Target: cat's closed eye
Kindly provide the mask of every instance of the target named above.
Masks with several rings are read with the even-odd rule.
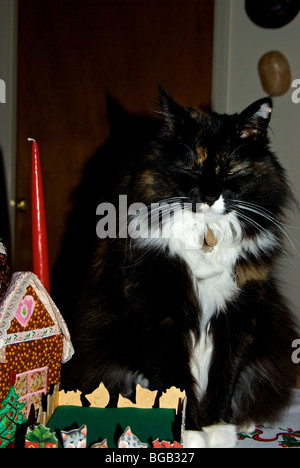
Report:
[[[237,175],[243,173],[248,169],[246,165],[244,166],[239,165],[239,166],[230,169],[226,171],[226,176],[232,176]]]
[[[196,174],[185,170],[178,173],[177,178],[179,184],[184,188],[193,188],[198,186],[199,184],[199,178]]]

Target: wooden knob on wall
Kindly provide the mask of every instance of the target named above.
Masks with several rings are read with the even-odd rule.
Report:
[[[291,85],[291,74],[289,64],[285,56],[281,53],[277,51],[270,51],[262,56],[258,64],[258,69],[261,82],[263,88],[269,95],[276,96],[280,96],[286,93],[289,89]]]

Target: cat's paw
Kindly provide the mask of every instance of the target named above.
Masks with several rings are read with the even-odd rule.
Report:
[[[221,423],[205,427],[200,431],[185,431],[183,439],[183,444],[184,448],[231,448],[235,447],[237,439],[236,432],[236,426],[231,424],[225,424]]]
[[[237,433],[236,426],[232,424],[219,423],[219,424],[208,426],[203,428],[203,433],[204,431],[207,436],[209,448],[231,448],[235,447],[237,440]]]
[[[245,424],[237,427],[239,428],[237,429],[239,433],[245,433],[249,434],[253,432],[254,431],[256,427],[255,423],[247,423]]]
[[[184,430],[183,441],[183,448],[208,448],[206,434],[202,431],[198,431],[186,430],[185,432]]]

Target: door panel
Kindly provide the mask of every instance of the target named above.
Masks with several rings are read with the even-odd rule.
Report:
[[[209,107],[211,100],[213,5],[211,0],[190,0],[186,2],[165,0],[19,0],[18,94],[17,133],[17,200],[30,200],[30,172],[31,144],[27,141],[28,137],[36,139],[39,145],[42,166],[49,247],[49,259],[51,270],[56,263],[62,246],[68,216],[73,206],[72,196],[82,177],[84,167],[98,148],[105,144],[111,129],[107,97],[111,96],[127,114],[150,116],[153,111],[153,103],[157,101],[157,82],[161,83],[182,104]],[[31,270],[31,234],[30,208],[24,212],[17,211],[14,270]]]

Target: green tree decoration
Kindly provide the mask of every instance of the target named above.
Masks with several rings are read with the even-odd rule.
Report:
[[[6,447],[9,443],[13,442],[18,425],[19,425],[27,421],[27,420],[20,411],[23,409],[27,402],[21,404],[18,400],[20,396],[16,394],[14,387],[15,377],[11,376],[10,387],[8,394],[2,402],[2,407],[0,410],[0,448]]]

